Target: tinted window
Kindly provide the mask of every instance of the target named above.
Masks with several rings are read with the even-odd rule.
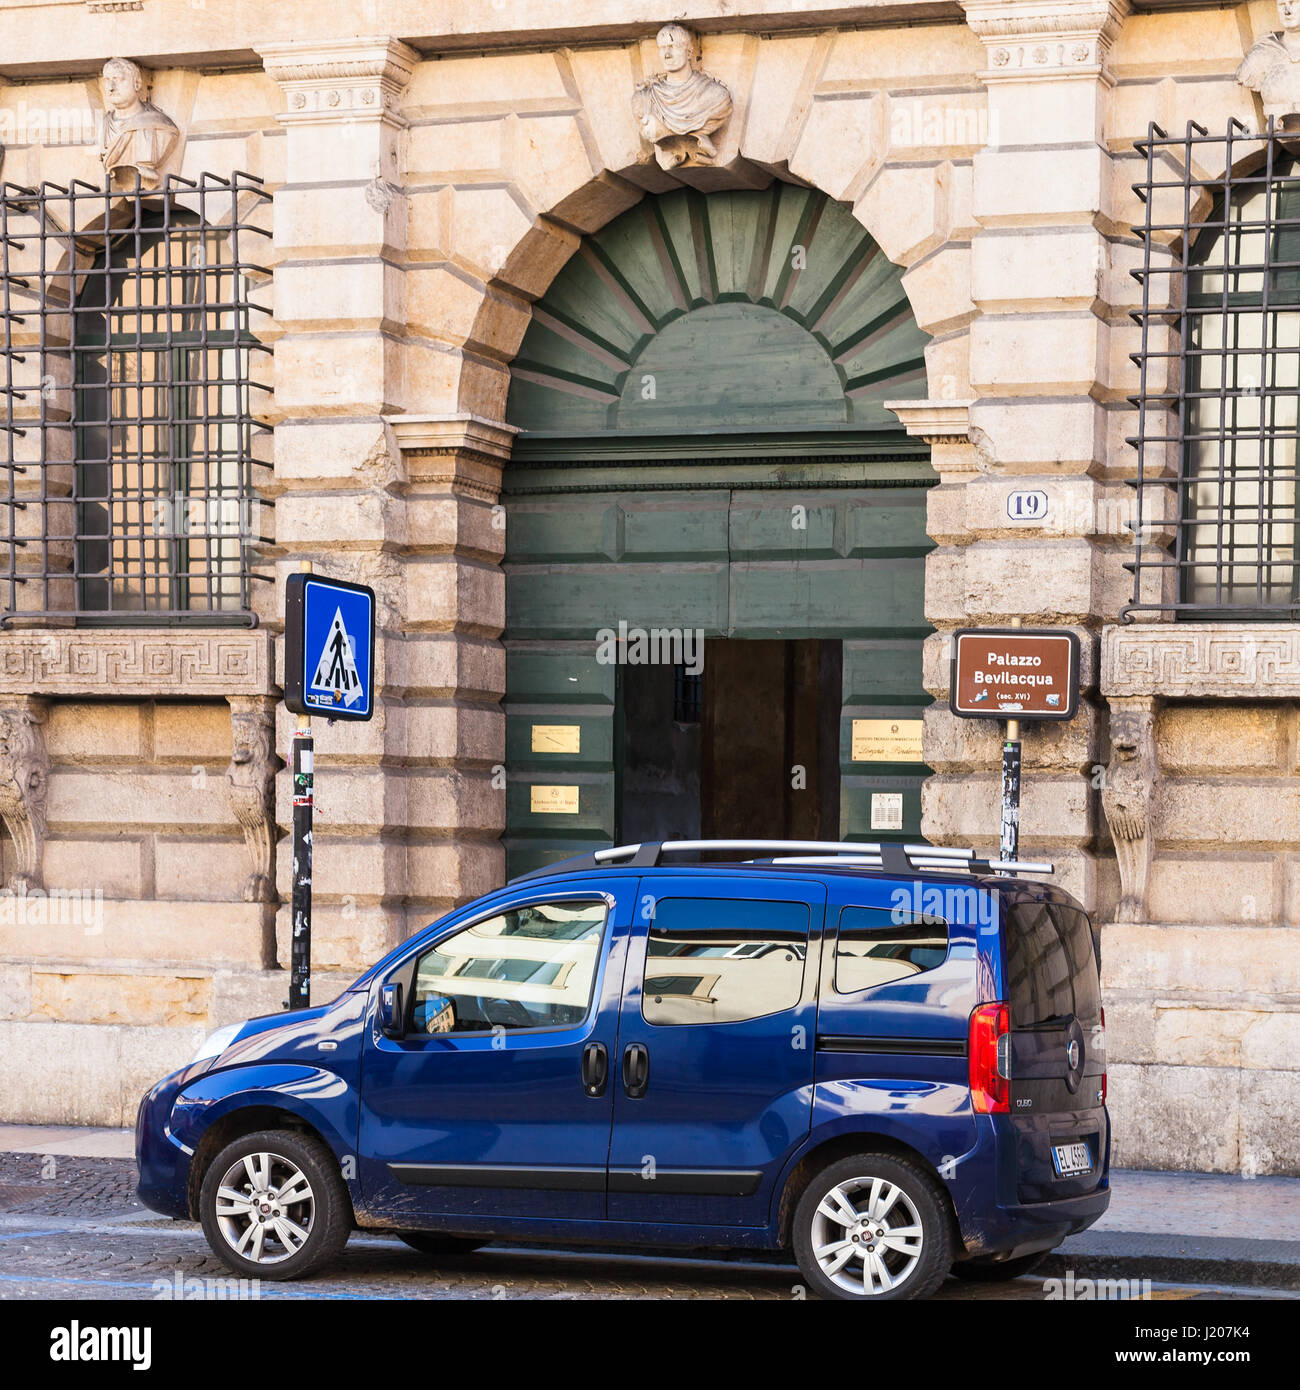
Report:
[[[834,986],[838,993],[853,993],[930,970],[943,963],[948,951],[948,928],[945,921],[929,915],[902,914],[883,908],[845,907],[840,915],[835,957]]]
[[[452,935],[419,959],[414,981],[413,1031],[468,1033],[502,1029],[572,1026],[582,1022],[589,1011],[606,914],[604,902],[583,903],[563,902],[518,908],[475,923]]]
[[[651,1024],[670,1025],[743,1021],[795,1007],[801,996],[809,926],[809,908],[801,903],[717,899],[699,900],[678,898],[658,901],[647,944],[642,1005],[643,1018]]]
[[[1013,1026],[1026,1027],[1076,1016],[1086,1021],[1096,1018],[1099,1006],[1099,989],[1090,922],[1083,911],[1053,903],[1018,903],[1008,908],[1006,939],[1009,999]]]

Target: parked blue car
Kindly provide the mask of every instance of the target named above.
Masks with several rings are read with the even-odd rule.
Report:
[[[928,1297],[950,1272],[970,1279],[1011,1279],[1103,1213],[1109,1201],[1105,1046],[1096,939],[1084,910],[1060,889],[1009,875],[1022,868],[925,846],[750,841],[647,844],[599,851],[537,871],[443,918],[389,954],[329,1005],[253,1019],[213,1033],[190,1064],[158,1083],[142,1102],[136,1127],[141,1200],[156,1212],[201,1221],[211,1247],[239,1275],[291,1280],[319,1270],[340,1253],[353,1227],[391,1232],[429,1256],[470,1251],[491,1240],[791,1250],[811,1291],[830,1299],[883,1300]],[[732,854],[734,862],[699,862],[702,852]]]

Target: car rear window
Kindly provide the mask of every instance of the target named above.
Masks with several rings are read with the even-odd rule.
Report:
[[[948,923],[928,914],[906,914],[888,909],[850,906],[841,911],[835,954],[834,986],[837,993],[854,993],[931,970],[942,964],[947,957],[949,946]]]
[[[742,1022],[796,1007],[801,999],[810,920],[807,903],[757,900],[663,898],[656,903],[648,937],[643,981],[642,1016],[649,1023],[662,1026]]]
[[[1022,902],[1008,907],[1006,938],[1009,1000],[1013,1027],[1033,1027],[1074,1016],[1085,1022],[1097,1019],[1100,1008],[1100,991],[1091,925],[1085,912],[1067,905],[1045,902]]]

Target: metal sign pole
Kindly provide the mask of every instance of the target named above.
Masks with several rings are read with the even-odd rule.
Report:
[[[1009,720],[1002,751],[1002,780],[1000,846],[1000,858],[1005,861],[1018,859],[1020,811],[1021,763],[1020,720]]]
[[[1000,840],[1000,856],[1003,861],[1018,859],[1020,819],[1021,772],[1020,719],[1008,719],[1002,753],[1002,782]],[[1011,619],[1011,627],[1020,627],[1023,621],[1018,617]]]
[[[314,744],[310,715],[301,715],[292,742],[292,825],[291,970],[288,1006],[291,1010],[310,1007],[312,872],[314,788]],[[304,572],[311,572],[311,561],[304,561],[301,567]]]

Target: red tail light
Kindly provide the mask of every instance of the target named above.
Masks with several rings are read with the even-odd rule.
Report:
[[[1005,1003],[989,1003],[977,1007],[970,1016],[968,1055],[969,1081],[973,1108],[978,1113],[1008,1113],[1010,1108],[1006,1053],[1008,1046],[1000,1041],[1009,1036],[1009,1009]]]

